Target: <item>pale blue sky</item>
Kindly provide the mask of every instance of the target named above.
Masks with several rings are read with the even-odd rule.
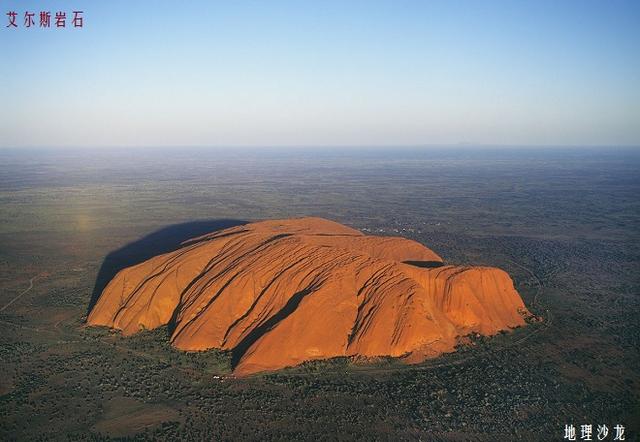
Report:
[[[463,143],[513,145],[640,145],[640,1],[292,1],[178,1],[2,0],[0,75],[3,93],[0,109],[0,146],[98,146],[423,145]],[[85,10],[85,27],[81,30],[6,29],[6,11]]]

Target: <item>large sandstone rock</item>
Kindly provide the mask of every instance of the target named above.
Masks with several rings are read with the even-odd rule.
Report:
[[[223,230],[185,242],[182,248],[123,270],[108,284],[88,318],[88,323],[120,329],[126,335],[172,323],[172,345],[182,350],[228,349],[234,352],[234,373],[241,375],[295,365],[307,360],[346,356],[393,356],[419,361],[453,350],[458,337],[474,332],[489,335],[524,324],[526,309],[509,276],[498,268],[443,266],[440,256],[417,242],[402,238],[370,236],[320,217],[259,222]]]

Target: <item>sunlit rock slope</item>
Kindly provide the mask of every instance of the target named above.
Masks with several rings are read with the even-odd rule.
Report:
[[[489,335],[524,324],[526,309],[509,276],[501,269],[486,267],[461,267],[445,265],[437,254],[417,242],[402,238],[370,236],[340,224],[320,218],[263,221],[223,230],[187,241],[182,248],[120,271],[105,289],[88,317],[88,323],[120,329],[126,335],[170,323],[172,344],[181,350],[200,350],[215,348],[233,350],[234,372],[241,375],[295,365],[307,360],[346,356],[396,356],[414,362],[453,350],[458,337],[474,332]]]

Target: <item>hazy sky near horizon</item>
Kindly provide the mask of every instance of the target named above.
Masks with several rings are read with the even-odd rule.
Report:
[[[0,147],[43,146],[233,146],[485,144],[522,145],[640,145],[640,1],[232,1],[2,0],[0,75],[4,95],[0,109]],[[6,13],[49,10],[84,10],[84,29],[23,29],[8,29]]]

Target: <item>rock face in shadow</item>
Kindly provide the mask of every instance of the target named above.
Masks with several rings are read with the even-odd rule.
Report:
[[[214,220],[206,220],[194,221],[168,226],[154,232],[142,238],[108,254],[105,258],[99,270],[87,312],[90,313],[105,287],[119,271],[147,260],[157,255],[170,252],[180,248],[183,242],[195,236],[245,224],[247,221],[228,219],[218,219]]]
[[[524,318],[528,313],[509,276],[498,268],[445,266],[438,255],[417,242],[402,238],[369,236],[343,225],[320,218],[265,221],[229,228],[186,241],[181,248],[120,271],[106,287],[88,317],[88,323],[120,329],[126,335],[168,324],[172,331],[171,341],[175,347],[185,350],[225,349],[233,351],[234,373],[240,375],[292,366],[308,360],[347,356],[393,356],[416,362],[453,350],[458,337],[474,332],[489,335],[525,324]]]

